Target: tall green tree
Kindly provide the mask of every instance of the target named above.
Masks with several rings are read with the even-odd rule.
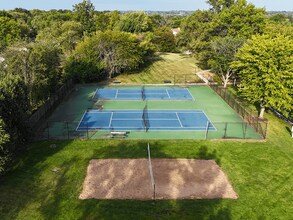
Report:
[[[121,16],[120,20],[117,24],[115,28],[115,29],[119,31],[123,31],[133,33],[137,33],[151,31],[153,27],[152,19],[146,14],[143,12],[129,12],[131,13],[127,13]]]
[[[245,0],[238,0],[237,2],[228,8],[224,9],[222,12],[215,15],[212,22],[211,27],[207,33],[210,37],[218,36],[222,37],[227,36],[240,37],[249,38],[253,35],[258,33],[260,34],[264,32],[267,17],[264,9],[260,8],[256,8],[253,4],[249,3]]]
[[[210,10],[211,10],[215,13],[219,13],[223,10],[232,6],[235,2],[235,0],[207,0],[206,2],[211,6]]]
[[[100,58],[105,64],[109,78],[111,78],[115,75],[122,73],[124,71],[130,71],[138,68],[141,63],[142,65],[143,61],[144,52],[140,46],[140,42],[135,35],[128,33],[116,31],[108,31],[104,32],[98,32],[96,36],[95,36]]]
[[[81,25],[79,22],[73,21],[66,21],[64,22],[54,22],[49,26],[40,31],[39,32],[36,39],[37,42],[51,42],[52,44],[62,48],[62,49],[65,54],[69,54],[75,47],[77,43],[81,40],[83,34],[83,30]]]
[[[29,131],[26,122],[28,118],[29,112],[29,106],[28,95],[25,83],[23,81],[18,75],[7,74],[3,77],[1,77],[0,84],[0,116],[5,124],[5,131],[10,135],[10,141],[9,148],[7,148],[8,152],[12,153],[23,148],[24,148],[24,144],[29,138]]]
[[[80,82],[95,82],[100,81],[105,78],[105,66],[100,57],[98,45],[94,36],[89,37],[85,37],[83,41],[79,42],[73,52],[67,59],[64,67],[65,77],[72,78]]]
[[[60,50],[57,45],[53,44],[50,42],[38,42],[36,43],[27,44],[25,43],[19,44],[15,44],[12,46],[7,48],[3,55],[5,57],[5,61],[1,65],[6,74],[14,75],[18,75],[24,82],[28,89],[30,104],[31,108],[33,109],[37,107],[45,101],[50,95],[56,91],[60,82],[61,78],[61,71],[60,67],[61,63],[60,54]]]
[[[5,170],[5,166],[7,162],[9,159],[8,151],[7,149],[7,145],[9,141],[9,136],[5,130],[5,126],[4,122],[0,116],[0,176]]]
[[[153,33],[153,37],[151,41],[156,47],[157,51],[164,52],[175,52],[176,48],[176,43],[175,38],[170,28],[166,27],[159,27],[161,28],[157,28]]]
[[[5,47],[20,39],[21,37],[21,28],[19,24],[14,20],[10,18],[6,17],[0,17],[0,49]]]
[[[178,46],[188,49],[199,50],[201,44],[205,41],[207,37],[205,35],[206,32],[209,28],[214,15],[212,12],[208,11],[202,11],[198,10],[191,15],[187,17],[182,21],[181,26],[181,30],[177,36],[176,37]]]
[[[89,0],[83,0],[82,2],[77,4],[73,6],[73,10],[75,14],[77,21],[79,21],[82,25],[83,29],[85,33],[90,33],[94,31],[95,31],[95,22],[94,18],[95,8],[91,1]]]
[[[242,46],[244,42],[244,38],[235,38],[228,36],[223,38],[218,38],[212,42],[211,43],[211,47],[212,49],[210,57],[208,61],[209,64],[212,69],[215,73],[219,75],[223,82],[224,86],[225,89],[231,77],[234,73],[234,72],[230,65],[235,59],[235,55],[238,49]]]
[[[232,63],[232,67],[237,71],[241,79],[241,83],[239,89],[243,97],[252,103],[260,105],[260,112],[259,117],[262,118],[266,107],[272,107],[287,115],[293,108],[293,40],[286,36],[280,35],[275,36],[265,35],[255,35],[236,53],[237,60]]]
[[[194,39],[190,44],[197,53],[197,57],[200,62],[200,65],[204,68],[210,68],[209,63],[213,49],[211,47],[211,42],[215,41],[218,37],[222,38],[227,37],[249,39],[253,35],[258,33],[261,34],[265,31],[266,23],[266,15],[264,9],[256,8],[254,5],[249,3],[245,0],[239,0],[228,8],[223,9],[220,13],[215,14],[212,19],[212,21],[207,24],[207,28],[203,30],[199,37]]]

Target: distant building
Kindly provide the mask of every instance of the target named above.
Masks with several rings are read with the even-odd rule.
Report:
[[[175,36],[180,32],[180,28],[173,28],[175,29],[171,29],[173,33],[174,37]]]

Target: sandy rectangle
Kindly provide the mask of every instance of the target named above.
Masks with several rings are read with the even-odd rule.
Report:
[[[152,159],[153,170],[156,187],[156,199],[202,199],[225,198],[236,199],[237,195],[233,189],[226,176],[214,160],[175,159]],[[149,168],[149,164],[148,159],[102,159],[98,160],[91,160],[89,164],[80,199],[88,199],[92,198],[101,199],[131,199],[146,200],[153,199],[153,193]]]

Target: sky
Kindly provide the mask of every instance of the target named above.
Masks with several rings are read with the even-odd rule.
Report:
[[[110,10],[149,10],[158,11],[181,10],[185,10],[192,11],[200,9],[208,9],[209,5],[204,2],[207,0],[91,0],[97,11]],[[72,6],[82,1],[83,0],[0,0],[0,10],[8,10],[16,8],[35,9],[47,10],[54,9],[72,9]],[[293,0],[247,0],[257,6],[257,7],[266,8],[267,11],[293,11]]]

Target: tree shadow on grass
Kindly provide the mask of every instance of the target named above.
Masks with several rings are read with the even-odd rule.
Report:
[[[48,186],[42,184],[44,179],[51,175],[55,175],[53,169],[56,169],[51,164],[46,162],[52,156],[60,151],[70,143],[69,141],[58,142],[52,141],[45,141],[33,144],[25,154],[18,158],[18,163],[16,164],[14,169],[5,176],[1,178],[0,191],[0,206],[1,208],[0,219],[16,219],[16,217],[21,218],[19,215],[22,211],[32,204],[40,204],[39,198],[46,198],[49,190]],[[24,218],[30,219],[31,217],[26,215]],[[35,214],[31,213],[32,217]]]

